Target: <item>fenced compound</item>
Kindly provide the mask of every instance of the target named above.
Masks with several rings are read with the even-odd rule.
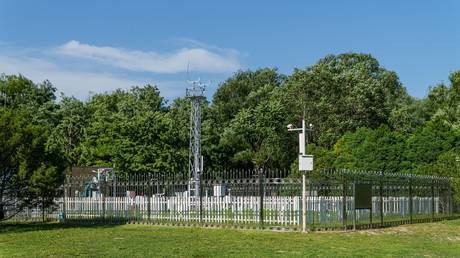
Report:
[[[130,221],[161,222],[199,222],[211,224],[258,225],[261,221],[261,208],[258,196],[246,196],[202,197],[201,206],[201,211],[194,208],[193,198],[185,197],[153,197],[138,196],[134,198],[122,197],[95,198],[91,197],[68,197],[65,201],[61,199],[66,205],[66,219],[73,221],[85,220]],[[292,197],[266,197],[263,202],[263,222],[268,226],[298,227],[301,223],[300,211],[302,206],[301,197],[296,196]],[[342,197],[307,197],[308,223],[317,227],[340,227],[344,217],[342,211]],[[386,222],[393,222],[400,220],[409,215],[409,199],[404,197],[384,198],[383,213]],[[426,218],[431,219],[432,199],[427,197],[414,197],[414,208],[415,219]],[[366,212],[360,212],[356,214],[356,219],[361,223],[369,219],[370,213]],[[440,212],[439,197],[434,199],[434,212],[437,216]],[[373,207],[376,211],[379,204],[379,198],[373,198]],[[347,205],[353,206],[353,198],[348,198]]]
[[[128,222],[215,225],[225,225],[238,227],[283,228],[298,230],[302,228],[302,183],[300,179],[281,172],[267,171],[232,171],[225,173],[207,173],[200,176],[200,195],[195,197],[190,189],[195,184],[184,175],[172,174],[135,175],[126,176],[106,175],[79,177],[67,177],[64,189],[65,196],[56,200],[58,210],[53,214],[60,214],[60,219],[69,223],[124,223]],[[449,178],[400,174],[358,172],[345,170],[327,170],[310,174],[307,181],[307,197],[305,203],[307,210],[307,226],[311,229],[342,229],[380,227],[399,224],[439,220],[454,217],[451,183]]]

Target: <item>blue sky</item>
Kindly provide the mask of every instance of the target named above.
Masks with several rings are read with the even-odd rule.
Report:
[[[148,83],[156,84],[160,88],[162,95],[170,99],[184,95],[188,76],[186,72],[189,63],[192,79],[199,77],[213,81],[207,92],[211,97],[218,85],[239,69],[256,69],[262,67],[277,67],[281,73],[290,74],[295,67],[302,68],[314,64],[320,58],[330,53],[335,54],[352,51],[373,54],[386,69],[395,70],[411,95],[424,98],[429,87],[443,81],[447,83],[449,72],[460,69],[460,1],[225,1],[40,1],[0,0],[0,73],[21,73],[37,82],[48,78],[61,92],[86,100],[90,92],[96,93]]]

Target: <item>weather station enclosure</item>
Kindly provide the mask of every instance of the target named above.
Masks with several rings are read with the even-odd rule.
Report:
[[[312,123],[307,126],[303,118],[301,128],[296,128],[291,124],[287,126],[288,132],[299,132],[298,168],[300,173],[292,173],[291,169],[275,170],[264,167],[260,169],[226,170],[213,171],[205,168],[201,153],[201,105],[204,98],[205,85],[198,80],[189,82],[193,85],[187,90],[186,95],[191,104],[190,121],[189,162],[185,171],[159,171],[141,174],[132,174],[114,169],[100,169],[93,173],[67,176],[62,187],[62,196],[55,198],[55,207],[43,211],[38,208],[27,208],[13,217],[18,220],[41,219],[45,212],[48,218],[53,218],[65,223],[148,223],[182,225],[226,226],[268,229],[287,229],[305,232],[309,230],[338,229],[342,230],[381,227],[406,223],[434,221],[456,217],[456,205],[453,195],[451,178],[397,173],[371,172],[342,169],[315,170],[313,156],[306,153],[307,132],[313,130]],[[15,210],[6,207],[7,216]]]
[[[103,223],[145,223],[185,225],[220,226],[275,229],[284,229],[302,231],[304,226],[309,230],[337,229],[342,230],[371,228],[420,222],[428,222],[457,217],[457,212],[454,198],[452,198],[451,178],[401,174],[330,169],[313,172],[306,183],[305,188],[307,195],[303,201],[302,177],[293,177],[288,170],[247,170],[203,171],[200,175],[198,196],[190,196],[189,191],[190,178],[187,170],[182,173],[125,174],[121,171],[116,171],[109,176],[101,177],[97,180],[97,175],[68,176],[63,187],[63,196],[55,200],[55,209],[45,210],[46,218],[59,220],[64,223]],[[22,220],[41,220],[43,211],[34,207],[16,215],[13,219]],[[89,184],[97,194],[86,195],[84,190]],[[303,223],[303,212],[305,208],[306,224]]]
[[[313,171],[313,155],[299,155],[299,171]]]

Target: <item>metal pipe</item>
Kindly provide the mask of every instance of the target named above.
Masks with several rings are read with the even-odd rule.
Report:
[[[306,196],[307,198],[306,189],[306,176],[304,172],[302,175],[302,214],[302,230],[305,234],[306,230],[307,216],[307,206],[306,208],[307,203]]]

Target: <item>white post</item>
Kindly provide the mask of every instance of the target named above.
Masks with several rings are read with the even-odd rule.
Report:
[[[306,196],[307,198],[306,191],[306,178],[305,171],[303,171],[302,174],[302,203],[303,201],[302,210],[302,230],[305,234],[306,231],[307,213],[307,203]],[[301,155],[305,155],[306,152],[305,147],[305,143],[306,129],[305,120],[303,117],[302,122],[302,132],[299,136],[299,150]]]
[[[306,177],[305,173],[306,172],[302,173],[302,199],[303,203],[302,208],[302,230],[305,234],[306,230],[306,225],[307,213],[307,209],[306,204],[307,206],[306,195]]]
[[[307,226],[306,228],[307,220],[307,203],[306,176],[306,172],[312,170],[312,166],[311,168],[300,162],[304,162],[303,158],[307,158],[306,155],[306,145],[305,147],[306,139],[306,133],[307,129],[306,127],[305,120],[303,117],[302,122],[302,128],[293,128],[293,125],[291,124],[288,125],[288,131],[301,131],[299,134],[299,170],[302,174],[302,199],[301,197],[302,205],[302,231],[307,233]],[[309,130],[312,129],[310,124]],[[311,162],[313,162],[311,155]]]

